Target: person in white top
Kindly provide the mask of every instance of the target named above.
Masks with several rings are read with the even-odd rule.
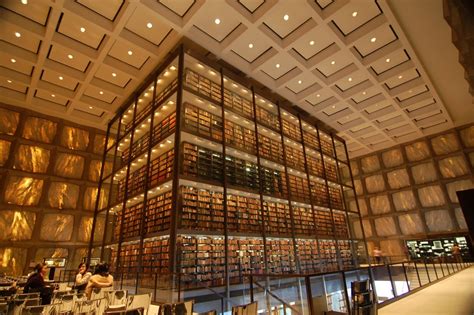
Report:
[[[92,276],[91,272],[87,271],[88,267],[85,263],[81,263],[78,268],[78,273],[76,276],[74,288],[79,292],[83,292],[85,289],[91,276]]]

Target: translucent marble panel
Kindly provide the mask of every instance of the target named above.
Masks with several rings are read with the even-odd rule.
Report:
[[[48,143],[52,143],[56,134],[57,130],[57,123],[45,119],[34,117],[28,117],[25,122],[25,125],[23,131],[23,137],[27,139]]]
[[[371,197],[370,200],[370,205],[372,213],[373,214],[381,214],[390,212],[391,209],[389,200],[387,195],[383,195],[381,196]]]
[[[382,158],[384,166],[388,168],[398,166],[402,164],[404,162],[401,150],[399,149],[393,149],[386,152],[382,153]]]
[[[394,219],[391,217],[383,217],[381,218],[377,218],[374,220],[376,232],[378,236],[388,236],[395,235],[396,233],[396,228]]]
[[[463,156],[452,156],[454,157],[449,157],[439,161],[439,168],[441,173],[444,178],[453,178],[461,176],[466,174],[469,172],[469,168]]]
[[[403,235],[412,235],[422,233],[424,233],[423,223],[421,218],[418,214],[415,213],[411,214],[407,214],[398,216],[400,228]]]
[[[36,146],[20,145],[16,154],[15,155],[13,168],[18,169],[29,172],[40,173],[45,173],[48,167],[50,158],[50,151],[46,149]]]
[[[458,225],[459,225],[460,229],[467,230],[468,228],[463,212],[461,208],[456,208],[455,210],[455,214]]]
[[[0,240],[5,241],[10,240],[12,241],[27,240],[31,239],[32,234],[34,226],[36,219],[36,215],[34,212],[18,211],[2,210],[0,213]]]
[[[77,155],[68,154],[64,153],[59,153],[56,157],[56,161],[54,169],[54,173],[59,176],[78,179],[82,177],[83,172],[84,168],[84,157]]]
[[[48,196],[48,201],[49,205],[53,208],[66,209],[74,209],[76,208],[79,196],[79,191],[80,187],[78,185],[66,183],[56,182],[52,182],[49,189]]]
[[[474,152],[470,152],[472,153],[469,153],[469,158],[471,165],[472,168],[474,168]]]
[[[472,180],[468,179],[466,180],[462,180],[454,182],[448,183],[446,186],[450,200],[454,203],[459,203],[457,196],[456,191],[460,191],[474,188],[474,186]]]
[[[81,219],[79,227],[78,241],[84,242],[88,242],[90,241],[90,237],[92,233],[93,217],[84,216]],[[103,217],[98,217],[97,219],[94,236],[95,240],[102,240],[103,235],[104,231],[104,223],[105,221]]]
[[[360,173],[358,163],[354,160],[355,161],[350,161],[350,165],[352,172],[353,176],[358,176]]]
[[[364,199],[359,198],[358,200],[359,208],[361,216],[365,216],[369,214],[368,213],[367,205]],[[351,200],[350,205],[350,210],[356,212],[357,212],[357,205],[355,200]]]
[[[412,190],[406,190],[408,191],[403,191],[397,192],[392,194],[392,197],[395,209],[398,211],[405,211],[413,209],[417,208],[416,207],[416,202],[414,194]]]
[[[405,169],[397,169],[399,170],[392,171],[388,173],[387,172],[387,177],[388,183],[391,189],[398,189],[404,187],[406,187],[410,185],[410,183],[407,170]]]
[[[97,134],[96,134],[94,138],[93,147],[93,152],[97,154],[102,154],[104,151],[105,147],[106,137],[105,135]]]
[[[426,142],[422,141],[407,145],[405,148],[408,160],[412,162],[417,161],[419,161],[429,157],[430,153],[429,148]]]
[[[416,184],[420,184],[434,181],[437,179],[436,170],[432,162],[428,162],[430,163],[425,163],[413,166],[411,169],[413,178]]]
[[[474,125],[460,131],[460,136],[464,146],[469,147],[474,147]]]
[[[361,226],[359,222],[352,222],[353,228],[354,237],[358,239],[362,239],[363,237],[362,230]]]
[[[420,201],[421,205],[424,207],[431,207],[444,205],[446,203],[442,189],[438,186],[427,186],[429,187],[425,187],[418,189],[418,194]]]
[[[3,134],[14,135],[18,126],[18,125],[20,118],[20,114],[17,112],[12,111],[2,108],[0,108],[0,134]]]
[[[380,248],[384,256],[403,256],[405,255],[404,250],[404,246],[400,240],[381,240],[380,243]]]
[[[339,169],[341,176],[342,180],[345,181],[351,182],[350,170],[347,164],[341,163],[339,163]]]
[[[433,211],[425,212],[425,220],[429,230],[432,232],[446,232],[454,230],[454,226],[452,222],[451,218],[447,210],[435,210]]]
[[[4,166],[4,165],[8,159],[10,151],[11,143],[10,141],[0,139],[0,166]]]
[[[363,195],[363,187],[361,181],[362,180],[356,179],[358,180],[354,180],[354,184],[355,188],[354,186],[356,193],[356,195],[361,196],[359,195]]]
[[[73,268],[77,268],[77,266],[81,263],[83,258],[88,256],[88,247],[83,247],[81,248],[77,248],[74,250],[74,254],[72,255],[72,259],[70,260],[69,265]]]
[[[433,151],[438,155],[442,155],[450,153],[456,151],[460,149],[460,145],[455,134],[453,133],[449,133],[451,134],[446,134],[438,136],[432,139],[431,140]]]
[[[68,258],[69,254],[68,249],[64,248],[38,248],[35,254],[35,261],[42,261],[44,257],[45,258]],[[78,266],[74,266],[75,268]]]
[[[372,237],[373,235],[372,227],[369,220],[362,220],[363,227],[364,231],[366,237]]]
[[[26,264],[27,256],[27,250],[28,249],[24,248],[0,247],[0,272],[5,273],[9,275],[13,275],[18,276],[23,275],[23,269]]]
[[[89,167],[89,180],[93,181],[98,182],[100,178],[100,174],[102,162],[98,160],[92,160]],[[104,166],[104,178],[111,174],[112,170],[112,163],[107,161]]]
[[[378,170],[380,169],[380,163],[377,155],[375,155],[371,156],[365,157],[361,159],[361,167],[363,172],[367,174]]]
[[[7,180],[5,192],[5,202],[12,204],[27,206],[37,205],[40,199],[43,187],[43,180],[26,177],[10,176]]]
[[[74,215],[52,214],[45,214],[41,226],[40,239],[46,241],[67,241],[71,240],[73,230],[74,222]]]
[[[85,130],[80,129],[71,127],[64,127],[61,136],[61,142],[60,140],[61,145],[74,150],[79,150],[86,151],[89,143],[89,132]]]
[[[92,187],[87,187],[84,194],[84,202],[83,204],[84,210],[88,210],[93,211],[95,210],[96,201],[98,194],[98,188]],[[108,195],[106,194],[104,189],[101,190],[99,205],[99,209],[100,209],[104,208],[107,204],[108,199]]]
[[[367,191],[370,193],[374,193],[382,191],[386,190],[385,189],[385,183],[384,179],[382,175],[375,175],[365,178],[365,182]]]

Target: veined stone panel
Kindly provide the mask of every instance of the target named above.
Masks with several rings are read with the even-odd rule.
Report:
[[[10,151],[11,143],[10,141],[0,139],[0,166],[3,166],[6,162],[8,160]]]
[[[468,228],[467,223],[464,216],[463,212],[461,208],[456,208],[455,210],[455,214],[457,222],[460,228],[460,229],[467,230]]]
[[[12,204],[24,206],[34,206],[38,204],[42,193],[43,185],[43,180],[28,177],[8,176],[5,192],[5,200],[8,204]]]
[[[460,149],[460,145],[455,134],[453,133],[449,133],[451,134],[444,134],[436,137],[431,140],[432,146],[435,153],[435,154],[440,155],[447,154],[456,151]]]
[[[100,174],[102,162],[99,160],[92,160],[89,167],[89,177],[88,175],[89,180],[96,182],[98,182],[100,178]],[[112,163],[110,162],[106,162],[104,166],[104,178],[111,174],[112,170]]]
[[[364,199],[358,199],[357,201],[354,199],[349,202],[349,210],[355,212],[357,212],[357,202],[358,202],[360,212],[361,216],[366,216],[368,213],[367,205]]]
[[[23,270],[26,264],[27,254],[27,249],[25,248],[5,247],[1,248],[0,246],[0,272],[7,274],[12,275],[18,276],[23,275]]]
[[[0,108],[0,134],[14,135],[17,129],[20,119],[20,114],[17,112],[12,111],[2,108]]]
[[[66,209],[74,209],[77,207],[77,203],[79,198],[79,191],[80,187],[77,185],[68,183],[56,182],[52,182],[49,189],[48,196],[48,202],[51,208]]]
[[[397,192],[392,194],[392,197],[395,209],[398,211],[404,211],[411,210],[416,208],[416,202],[414,194],[412,190],[405,190],[407,191],[403,191]]]
[[[469,153],[469,158],[471,165],[472,168],[474,168],[474,152],[470,152],[472,153]]]
[[[380,217],[382,218],[378,218],[374,219],[375,228],[378,236],[387,236],[396,235],[397,233],[395,223],[393,217]]]
[[[430,153],[429,148],[426,142],[422,141],[418,142],[417,142],[407,145],[405,148],[406,154],[409,161],[412,162],[419,161],[427,158],[430,157]]]
[[[436,170],[432,162],[427,162],[429,163],[424,163],[416,165],[411,168],[413,178],[416,184],[421,184],[435,181],[437,179]]]
[[[352,175],[354,176],[358,176],[360,173],[358,163],[354,162],[356,161],[352,161],[351,160],[350,165],[352,171]]]
[[[403,164],[405,162],[404,161],[401,150],[399,149],[393,149],[382,153],[382,158],[384,166],[388,168],[395,167]]]
[[[409,214],[401,215],[398,217],[399,221],[399,223],[402,234],[407,235],[413,235],[417,234],[424,233],[423,223],[421,218],[418,214],[414,213],[413,214]]]
[[[70,241],[72,235],[74,223],[74,215],[54,214],[45,214],[41,226],[40,239],[46,241]]]
[[[428,227],[431,232],[444,232],[453,231],[454,227],[450,216],[447,210],[434,210],[425,212],[425,220]]]
[[[35,257],[35,261],[41,261],[45,258],[66,258],[70,255],[68,249],[64,248],[39,248],[36,250]]]
[[[50,158],[50,151],[46,149],[36,146],[20,145],[15,155],[14,163],[13,168],[29,172],[40,173],[46,173],[49,164]]]
[[[444,205],[446,202],[442,191],[440,186],[429,186],[418,189],[418,195],[422,206],[427,207],[431,207]]]
[[[93,217],[85,216],[80,219],[82,220],[81,221],[79,227],[78,241],[84,242],[88,242],[90,241],[90,237],[92,233]],[[98,217],[97,220],[96,224],[96,228],[94,238],[102,239],[104,230],[104,225],[105,219],[102,217]]]
[[[380,192],[385,190],[385,183],[384,179],[382,175],[374,175],[365,178],[366,190],[367,188],[368,193],[373,193]]]
[[[354,188],[357,196],[363,195],[364,193],[362,184],[360,180],[358,179],[356,180],[354,180]]]
[[[0,213],[0,241],[12,241],[31,240],[32,234],[36,219],[36,214],[33,212],[22,211],[6,210],[2,210]]]
[[[403,256],[405,255],[404,250],[402,243],[398,240],[381,240],[380,243],[380,248],[382,251],[383,255],[388,256]]]
[[[363,227],[366,237],[372,237],[373,235],[372,227],[369,220],[362,220],[362,223]]]
[[[70,178],[79,179],[81,178],[84,170],[84,157],[77,155],[70,154],[64,153],[59,153],[56,157],[56,161],[54,169],[54,173],[58,176],[66,177]]]
[[[92,187],[87,187],[84,194],[84,202],[83,206],[84,210],[88,210],[93,211],[95,210],[96,202],[98,195],[98,188]],[[108,200],[108,194],[107,194],[105,189],[102,189],[101,192],[99,200],[99,209],[103,209],[107,204]]]
[[[474,147],[474,126],[470,126],[460,131],[460,136],[463,143],[466,147]]]
[[[371,156],[365,157],[361,159],[361,165],[362,171],[366,174],[371,173],[375,171],[380,170],[380,162],[377,155],[373,155]]]
[[[468,174],[469,170],[468,166],[463,156],[459,155],[460,156],[454,156],[443,159],[439,161],[439,168],[441,173],[444,178],[453,178],[462,176]]]
[[[388,183],[391,189],[397,189],[409,186],[410,184],[409,178],[408,175],[407,170],[403,168],[404,169],[400,169],[392,171],[387,173],[387,177]]]
[[[45,119],[34,117],[28,117],[25,122],[22,135],[26,139],[48,143],[52,143],[56,134],[57,130],[57,123]]]
[[[89,143],[89,132],[78,128],[70,127],[64,127],[61,136],[61,142],[60,140],[61,145],[65,147],[73,150],[77,150],[86,151]]]
[[[459,191],[466,190],[474,188],[474,186],[472,180],[468,179],[466,180],[462,180],[449,183],[446,186],[450,200],[454,203],[459,203],[458,197],[457,196],[456,191]]]
[[[382,214],[390,212],[391,210],[390,202],[387,195],[382,195],[380,196],[371,197],[370,200],[370,205],[372,213],[373,214]]]

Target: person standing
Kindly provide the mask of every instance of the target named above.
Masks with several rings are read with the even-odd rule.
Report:
[[[461,262],[461,251],[459,245],[456,243],[455,242],[451,248],[451,252],[455,262],[457,263]]]
[[[74,288],[79,292],[83,292],[85,290],[88,283],[89,279],[92,275],[87,269],[88,269],[88,267],[85,263],[81,263],[78,268],[78,274],[76,275]]]
[[[376,263],[376,264],[380,264],[382,261],[382,251],[377,247],[375,247],[373,251],[373,255],[375,259]]]

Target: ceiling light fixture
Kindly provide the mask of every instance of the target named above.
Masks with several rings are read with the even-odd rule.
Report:
[[[73,59],[74,58],[73,55],[69,54],[68,57],[69,59]]]
[[[102,95],[105,93],[103,91],[99,91],[99,94]]]
[[[11,61],[12,63],[16,63],[16,59],[12,58],[11,57]]]
[[[352,80],[351,76],[350,78],[349,76],[348,81],[351,82]]]
[[[12,83],[12,80],[7,80],[8,83]]]
[[[83,34],[86,30],[84,27],[81,27],[80,30]]]
[[[61,80],[65,79],[61,76],[59,76],[59,80],[63,81]]]
[[[276,66],[275,64],[276,68],[280,68],[280,64],[276,64]]]
[[[89,106],[89,109],[93,109],[93,107],[91,106]]]
[[[219,25],[221,22],[222,21],[218,18],[216,18],[214,22],[215,22],[216,25]]]
[[[331,61],[331,65],[334,65],[336,63],[333,59],[333,61]]]
[[[390,62],[390,58],[388,58],[385,60],[388,64]]]
[[[366,95],[366,91],[365,91],[361,93],[364,95]]]
[[[148,22],[146,26],[147,26],[148,29],[151,29],[153,26],[154,25],[150,22]]]
[[[29,3],[28,2],[27,0],[21,0],[21,3],[25,5]]]
[[[319,98],[320,96],[320,94],[318,94],[315,96]]]
[[[248,46],[249,48],[253,48],[254,46],[251,42]]]
[[[55,94],[51,94],[51,95],[54,99],[55,95]]]
[[[113,72],[112,75],[114,78],[115,76],[116,78],[117,74]]]
[[[359,12],[355,11],[352,13],[352,17],[356,17],[358,14],[358,13]]]
[[[369,40],[373,43],[376,41],[376,37],[374,37]]]
[[[17,32],[15,32],[15,36],[18,38],[20,38],[21,37],[21,33]]]
[[[309,43],[312,47],[315,43],[312,39]]]
[[[298,84],[302,84],[302,80],[300,80],[299,79]]]
[[[134,54],[133,53],[130,49],[128,52],[128,56],[129,54],[130,56]]]
[[[289,20],[289,15],[285,14],[283,17],[284,20],[287,21]]]
[[[398,79],[402,79],[403,77],[404,76],[400,75],[399,74]]]

